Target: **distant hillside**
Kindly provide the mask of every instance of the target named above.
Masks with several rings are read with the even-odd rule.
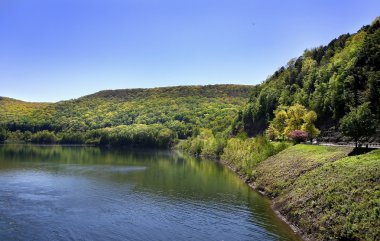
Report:
[[[195,127],[206,127],[218,132],[226,131],[232,121],[237,115],[239,109],[247,100],[254,86],[230,85],[209,85],[207,86],[185,86],[143,89],[107,90],[72,100],[53,103],[29,103],[7,98],[0,98],[0,123],[6,126],[8,130],[13,132],[19,130],[23,132],[28,131],[34,132],[45,130],[60,132],[83,132],[91,130],[122,125],[144,124],[148,125],[161,124],[177,133],[179,138],[185,138],[192,135]]]
[[[335,140],[339,140],[338,128],[340,119],[349,112],[351,107],[355,107],[369,101],[372,113],[380,120],[380,21],[378,17],[372,24],[362,27],[356,34],[345,34],[333,40],[326,46],[322,46],[305,51],[303,55],[298,58],[290,60],[286,66],[281,68],[259,86],[255,90],[233,126],[235,133],[244,132],[251,136],[261,133],[268,127],[268,122],[274,118],[273,112],[280,106],[288,106],[299,103],[316,112],[318,116],[317,126],[322,130],[322,136]]]
[[[49,104],[47,103],[34,103],[26,102],[14,99],[4,97],[0,97],[0,122],[3,123],[7,123],[15,120],[16,121],[26,118],[31,115],[35,112],[39,110],[43,109],[49,106]]]
[[[227,97],[241,97],[248,98],[253,86],[241,85],[227,85],[218,85],[196,86],[181,86],[169,87],[147,88],[128,89],[110,90],[106,90],[98,92],[97,93],[82,97],[81,99],[86,98],[98,98],[109,99],[109,98],[127,101],[142,99],[149,97],[162,98],[171,97],[169,98],[186,97],[199,97],[204,98]]]

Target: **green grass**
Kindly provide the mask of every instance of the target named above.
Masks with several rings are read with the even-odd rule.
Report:
[[[331,162],[342,158],[348,155],[352,150],[352,148],[346,147],[332,147],[324,146],[302,145],[296,145],[283,151],[276,155],[269,158],[258,165],[255,169],[253,176],[253,178],[259,190],[265,191],[269,196],[276,197],[297,179],[300,175],[316,168],[328,162]]]
[[[380,149],[363,155],[348,157],[339,160],[325,165],[312,171],[306,173],[298,178],[292,185],[287,187],[283,193],[275,200],[275,207],[293,223],[309,234],[312,239],[321,240],[380,240]],[[322,155],[323,149],[320,152],[312,151],[304,153],[302,150],[302,155],[309,153],[313,153],[320,158],[324,155],[329,153],[337,153],[337,154],[323,159],[331,160],[339,155],[337,151],[329,150]],[[277,156],[283,157],[285,153],[290,154],[296,150],[308,149],[305,146],[297,147],[297,146]]]

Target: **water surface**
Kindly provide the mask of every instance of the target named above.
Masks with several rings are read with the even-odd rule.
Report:
[[[89,147],[34,146],[28,145],[5,145],[0,147],[0,240],[299,240],[288,227],[277,218],[270,208],[270,203],[247,186],[234,174],[220,164],[207,160],[200,160],[178,153],[167,151],[137,150],[105,150]]]

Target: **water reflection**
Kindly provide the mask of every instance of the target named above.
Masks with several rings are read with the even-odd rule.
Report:
[[[43,240],[65,240],[69,239],[112,240],[298,240],[288,227],[278,220],[270,209],[268,201],[251,190],[226,168],[212,161],[196,159],[180,153],[165,151],[139,150],[110,150],[91,147],[33,146],[29,145],[0,145],[0,236],[9,239],[28,240],[32,239]]]

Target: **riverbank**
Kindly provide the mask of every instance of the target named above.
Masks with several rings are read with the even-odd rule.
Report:
[[[240,176],[249,186],[272,199],[273,209],[280,218],[290,225],[293,230],[298,233],[306,240],[380,240],[380,230],[375,227],[380,227],[380,151],[376,150],[362,155],[349,156],[353,149],[349,147],[336,147],[301,145],[296,145],[268,158],[256,166],[250,176],[239,170],[236,166],[225,160],[220,160],[223,164]]]
[[[276,216],[290,227],[293,232],[299,235],[303,240],[307,241],[311,240],[309,238],[305,236],[303,232],[299,228],[289,221],[288,221],[286,217],[279,212],[279,211],[275,209],[272,199],[265,192],[258,189],[256,185],[246,174],[241,172],[232,164],[226,161],[220,160],[219,161],[230,170],[238,175],[241,180],[245,183],[251,188],[263,196],[270,199],[272,202],[271,207]],[[215,160],[217,159],[213,158],[211,158]]]
[[[229,155],[222,155],[220,162],[239,175],[241,179],[251,187],[272,200],[272,207],[277,215],[306,240],[380,240],[380,211],[380,150],[375,150],[365,153],[350,147],[320,146],[299,144],[281,151],[276,147],[282,147],[278,144],[264,142],[266,147],[259,146],[260,139],[244,141],[246,148],[239,148],[240,142],[229,143]],[[236,156],[234,161],[222,159],[229,156]],[[264,159],[260,158],[269,153],[275,153]],[[245,157],[244,163],[237,162],[241,157]],[[250,159],[254,164],[246,163]]]
[[[301,241],[284,223],[275,217],[271,209],[269,200],[253,192],[230,171],[214,161],[199,160],[188,155],[166,150],[140,149],[102,149],[98,148],[27,145],[2,145],[0,149],[0,192],[1,196],[0,201],[0,234],[1,240],[58,240],[62,239],[89,240],[264,240]]]

